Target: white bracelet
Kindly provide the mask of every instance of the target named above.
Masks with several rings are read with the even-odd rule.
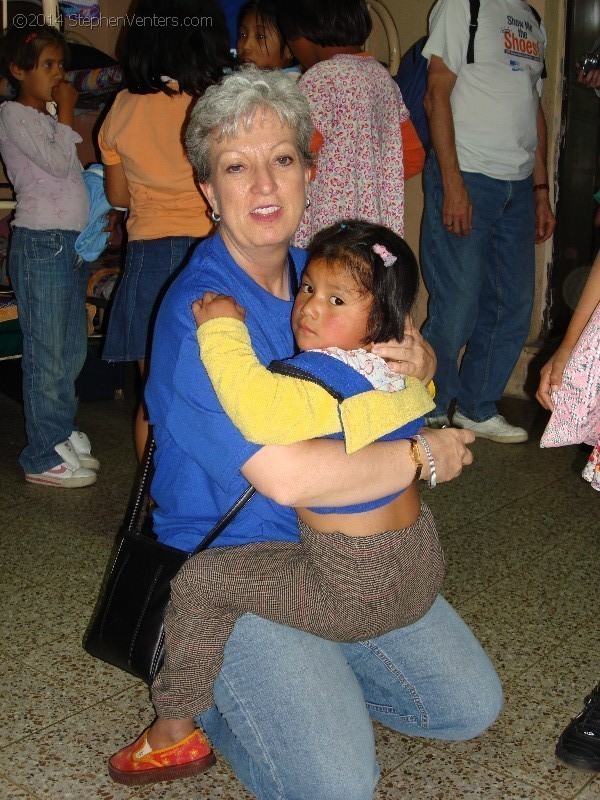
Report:
[[[416,434],[416,438],[423,446],[428,460],[430,471],[430,475],[428,481],[429,488],[433,489],[437,484],[437,479],[434,459],[431,450],[427,441],[421,434]]]

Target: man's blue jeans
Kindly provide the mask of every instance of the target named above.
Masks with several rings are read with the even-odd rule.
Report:
[[[532,179],[508,181],[493,179],[478,173],[461,172],[473,206],[473,224],[469,237],[459,237],[445,229],[442,218],[443,186],[438,162],[432,152],[427,159],[424,173],[425,211],[421,241],[421,267],[429,295],[428,317],[421,331],[433,348],[438,360],[436,375],[436,408],[432,415],[445,415],[452,400],[457,399],[457,410],[474,421],[485,421],[497,413],[496,401],[501,397],[525,342],[529,331],[535,284],[534,257],[535,210]],[[457,363],[461,348],[467,344],[459,375]]]
[[[226,646],[224,664],[215,686],[215,706],[198,719],[245,786],[260,800],[370,800],[379,776],[371,718],[406,735],[452,740],[468,739],[479,734],[497,718],[503,698],[497,673],[471,631],[446,601],[439,596],[428,613],[417,623],[360,644],[337,644],[248,614],[239,619]]]
[[[27,444],[20,456],[20,463],[26,473],[40,473],[57,465],[61,460],[53,448],[67,439],[73,431],[77,405],[74,383],[85,361],[87,350],[85,301],[88,275],[87,264],[75,253],[74,244],[79,232],[60,230],[38,231],[14,226],[10,245],[9,271],[18,306],[19,322],[23,335],[23,391]]]

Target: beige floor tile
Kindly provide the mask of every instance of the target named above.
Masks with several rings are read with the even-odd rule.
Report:
[[[513,404],[507,417],[537,431],[526,445],[504,446],[479,440],[474,445],[476,462],[458,481],[422,493],[435,512],[449,561],[445,592],[478,634],[498,667],[505,685],[506,705],[497,725],[475,741],[461,743],[425,742],[374,726],[382,777],[376,800],[514,800],[600,800],[600,777],[564,766],[553,755],[555,739],[598,679],[597,593],[600,555],[594,522],[598,519],[598,496],[577,475],[585,456],[575,447],[541,451],[538,445],[540,422],[535,405]],[[151,721],[153,713],[146,686],[84,654],[80,644],[127,501],[135,467],[131,435],[131,403],[102,402],[81,405],[79,419],[103,465],[96,486],[70,493],[26,485],[15,461],[24,442],[21,407],[0,394],[0,409],[5,431],[0,456],[4,517],[0,535],[0,555],[6,574],[0,589],[3,641],[0,753],[0,800],[222,800],[251,800],[222,758],[212,770],[198,778],[136,790],[113,784],[106,775],[106,757],[129,741]]]
[[[374,796],[374,800],[480,800],[548,800],[559,797],[541,791],[535,787],[451,755],[427,747],[409,761],[382,779]]]
[[[585,533],[567,545],[557,548],[489,587],[488,591],[455,605],[466,622],[470,624],[505,680],[527,669],[572,632],[596,617],[600,556],[598,542],[590,546]]]
[[[376,721],[374,726],[377,756],[381,769],[382,775],[394,770],[401,764],[410,759],[417,753],[427,746],[425,740],[415,737],[408,737],[386,728]]]
[[[583,698],[598,681],[597,666],[597,647],[593,646],[595,631],[594,623],[590,623],[521,675],[504,686],[505,705],[497,723],[482,736],[472,742],[446,743],[445,748],[497,772],[513,776],[517,780],[536,785],[539,789],[563,798],[572,798],[589,781],[590,773],[569,767],[555,757],[554,750],[558,736],[569,721],[583,706]]]
[[[599,777],[591,779],[589,785],[577,796],[577,800],[600,800],[600,775]]]
[[[250,800],[251,795],[246,792],[222,758],[207,774],[188,779],[139,789],[118,786],[109,778],[106,767],[108,757],[138,734],[152,718],[148,716],[149,703],[143,701],[147,691],[139,688],[125,693],[120,708],[117,700],[90,708],[0,751],[0,774],[9,769],[15,780],[31,789],[35,796],[47,800],[87,800],[92,797],[107,800],[157,800],[162,797],[171,800],[189,800],[193,797],[219,798],[219,800]]]
[[[0,774],[0,800],[36,800],[34,795],[13,783],[9,778]]]
[[[3,690],[0,699],[0,716],[2,723],[0,730],[0,748],[44,729],[51,728],[61,721],[97,702],[101,694],[100,683],[88,690],[84,684],[72,684],[67,676],[59,672],[55,677],[40,672],[23,663],[15,662],[0,666],[0,679]]]
[[[443,532],[463,527],[467,521],[475,520],[494,511],[511,505],[522,498],[534,496],[545,487],[569,483],[575,488],[580,481],[573,469],[573,462],[577,462],[579,473],[585,462],[585,457],[575,447],[541,451],[537,441],[531,441],[526,444],[504,445],[484,440],[477,439],[472,447],[475,459],[473,465],[463,471],[460,480],[441,485],[432,491],[423,490],[423,498],[432,508],[437,519],[439,510],[440,526]]]

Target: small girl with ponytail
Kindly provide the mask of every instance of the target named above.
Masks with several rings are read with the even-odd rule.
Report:
[[[0,106],[0,153],[17,198],[8,260],[11,283],[17,299],[20,326],[23,334],[22,373],[27,444],[19,459],[28,482],[62,488],[77,488],[95,483],[99,461],[91,454],[88,436],[75,429],[77,402],[74,384],[87,355],[87,322],[85,303],[88,276],[87,263],[75,252],[75,241],[88,222],[89,199],[75,145],[83,140],[73,129],[77,91],[65,81],[66,41],[57,29],[45,25],[30,29],[9,28],[2,40],[2,71],[17,91],[17,98]],[[56,103],[57,117],[48,114],[47,103]]]
[[[205,771],[215,761],[210,746],[193,719],[213,705],[213,685],[222,664],[224,646],[237,618],[247,612],[335,641],[362,641],[418,621],[434,603],[444,577],[444,561],[431,512],[420,502],[417,485],[422,459],[431,457],[426,439],[420,433],[424,415],[433,404],[428,390],[418,379],[399,376],[373,351],[377,343],[403,338],[418,286],[418,268],[414,255],[403,239],[385,227],[361,221],[346,220],[320,232],[313,240],[292,313],[292,327],[300,354],[264,368],[253,352],[241,307],[230,297],[208,293],[193,305],[202,360],[224,410],[249,441],[277,446],[324,436],[344,438],[348,454],[377,439],[410,439],[416,479],[406,491],[371,502],[345,507],[298,508],[300,542],[262,542],[236,547],[211,548],[188,559],[171,585],[171,600],[165,615],[165,662],[151,689],[158,718],[136,741],[111,757],[108,770],[114,780],[134,786]],[[431,460],[431,485],[435,483],[435,470]]]

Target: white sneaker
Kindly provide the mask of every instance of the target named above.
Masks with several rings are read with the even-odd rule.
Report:
[[[471,430],[477,437],[488,439],[500,443],[519,443],[528,441],[528,434],[526,430],[520,427],[510,425],[503,416],[498,414],[485,421],[477,422],[471,420],[458,412],[454,412],[452,425],[455,427]]]
[[[97,478],[96,472],[81,466],[81,462],[70,441],[67,440],[55,447],[56,452],[65,460],[60,464],[42,473],[37,474],[31,473],[25,473],[25,481],[33,483],[62,488],[78,488],[90,485],[96,482]]]
[[[91,454],[91,444],[87,435],[80,431],[73,431],[68,440],[74,449],[80,461],[81,466],[88,469],[96,471],[100,469],[100,463],[98,459]]]

